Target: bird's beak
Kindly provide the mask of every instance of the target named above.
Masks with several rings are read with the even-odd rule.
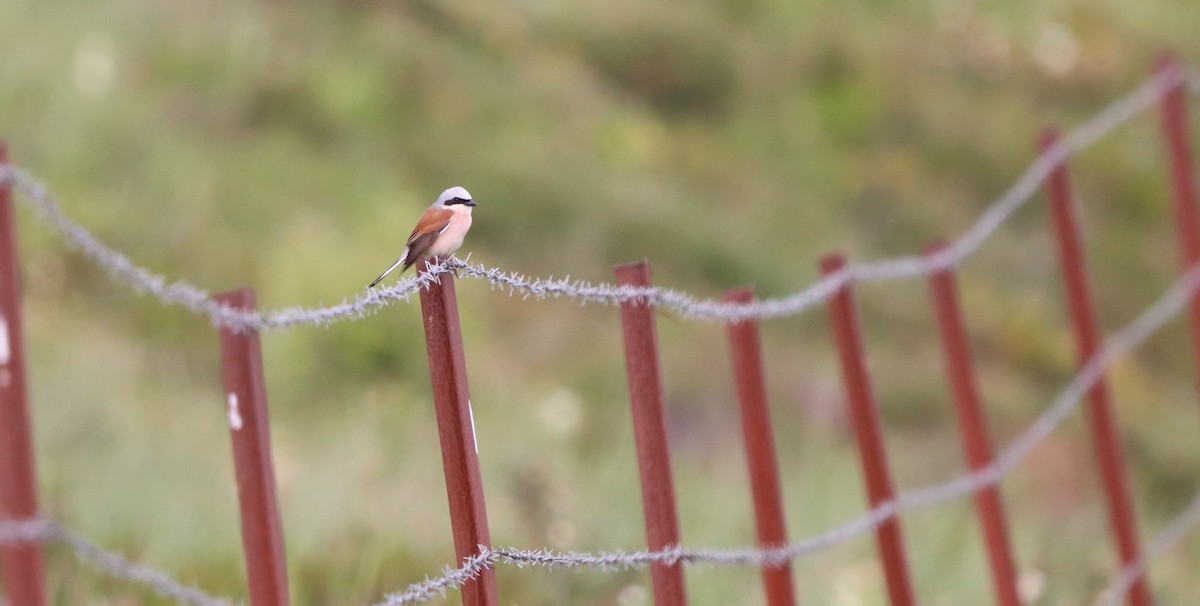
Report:
[[[476,206],[476,203],[472,200],[468,200],[463,203],[466,205],[472,207]]]

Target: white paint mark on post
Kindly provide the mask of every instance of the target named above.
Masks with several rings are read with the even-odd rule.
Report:
[[[473,414],[473,407],[470,399],[468,399],[468,410],[470,422],[471,424],[472,436],[475,452],[478,456],[478,443]]]
[[[239,409],[239,401],[236,393],[228,393],[227,401],[228,415],[230,427],[236,431],[241,429],[243,425],[243,421]]]
[[[8,328],[7,318],[0,313],[0,365],[7,365],[11,358],[11,347],[9,339],[10,334]]]

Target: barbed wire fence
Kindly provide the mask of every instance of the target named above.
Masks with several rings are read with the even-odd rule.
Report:
[[[22,168],[0,164],[0,184],[8,184],[72,247],[101,267],[115,282],[208,319],[215,325],[241,330],[279,330],[360,320],[391,304],[406,301],[447,273],[482,280],[512,296],[535,299],[566,298],[577,302],[613,305],[633,301],[669,310],[682,319],[714,323],[796,316],[825,301],[846,284],[922,277],[957,265],[973,253],[1034,196],[1051,173],[1073,155],[1090,146],[1158,102],[1171,90],[1182,86],[1200,98],[1200,68],[1164,70],[1109,105],[1038,156],[1015,183],[980,215],[971,228],[940,252],[851,265],[789,296],[735,305],[671,289],[622,286],[561,278],[534,278],[450,257],[430,266],[426,272],[387,288],[362,293],[330,307],[247,311],[220,304],[206,291],[185,280],[171,281],[135,263],[69,218],[44,183]],[[837,527],[779,548],[689,549],[677,545],[666,549],[623,552],[562,552],[479,546],[477,554],[462,564],[385,597],[379,606],[396,606],[429,601],[478,577],[483,571],[501,565],[559,568],[640,569],[656,564],[771,566],[808,556],[867,533],[900,514],[959,499],[997,485],[1023,461],[1026,456],[1072,414],[1116,359],[1131,352],[1175,317],[1200,290],[1200,265],[1193,266],[1130,324],[1112,335],[1023,433],[1009,443],[988,466],[950,480],[906,492]],[[0,545],[36,542],[66,546],[77,559],[110,576],[137,584],[180,603],[206,606],[234,603],[180,583],[170,576],[95,545],[80,534],[47,519],[0,521]],[[1188,505],[1155,536],[1142,556],[1115,572],[1096,603],[1117,604],[1150,564],[1180,542],[1200,521],[1200,494],[1198,490]]]
[[[851,521],[820,534],[778,549],[688,550],[683,548],[627,553],[557,553],[547,550],[492,549],[482,545],[478,557],[436,578],[428,579],[388,598],[379,605],[398,606],[426,601],[473,578],[486,568],[500,563],[555,568],[597,567],[607,569],[643,568],[655,562],[729,564],[763,567],[775,565],[825,550],[872,531],[884,521],[906,512],[929,507],[970,495],[988,486],[996,486],[1038,445],[1078,408],[1085,394],[1097,383],[1114,360],[1132,351],[1178,314],[1200,287],[1200,265],[1191,269],[1135,320],[1109,339],[1099,354],[1090,359],[1035,421],[997,456],[994,463],[978,471],[944,482],[903,493],[893,501],[874,508]],[[1200,515],[1191,510],[1200,507],[1200,490],[1191,504],[1154,543],[1174,545],[1195,523],[1180,522]],[[1115,578],[1137,577],[1139,572],[1122,570]],[[1125,587],[1125,582],[1113,581],[1114,587]]]

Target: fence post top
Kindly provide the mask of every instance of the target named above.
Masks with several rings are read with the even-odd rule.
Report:
[[[753,302],[755,294],[755,290],[753,285],[745,285],[745,286],[734,288],[726,291],[722,297],[722,301],[733,303],[749,303]]]
[[[650,280],[650,265],[648,259],[644,258],[642,260],[628,263],[619,264],[614,267],[618,283],[622,285],[631,284],[649,284]]]
[[[846,265],[846,257],[844,253],[838,252],[834,252],[821,257],[819,264],[822,273],[826,275],[842,270]]]
[[[1054,125],[1047,125],[1040,130],[1036,140],[1040,151],[1045,152],[1057,144],[1060,138],[1060,129]]]
[[[1154,62],[1156,73],[1163,74],[1178,71],[1179,67],[1174,53],[1170,51],[1165,50],[1158,53]]]
[[[943,238],[936,238],[925,243],[922,248],[922,255],[927,257],[930,256],[935,255],[947,249],[947,241]]]
[[[231,308],[240,309],[254,309],[256,305],[256,300],[255,291],[249,287],[241,287],[241,288],[221,293],[214,296],[214,300]]]

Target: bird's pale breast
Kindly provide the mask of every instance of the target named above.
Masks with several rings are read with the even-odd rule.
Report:
[[[441,233],[431,246],[428,253],[431,256],[444,256],[453,253],[462,245],[464,238],[472,223],[472,217],[468,214],[455,213],[446,229]]]

